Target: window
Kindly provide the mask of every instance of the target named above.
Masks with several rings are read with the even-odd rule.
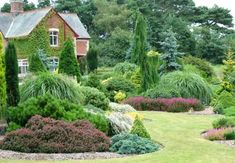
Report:
[[[28,64],[28,60],[26,59],[21,59],[23,60],[18,60],[19,72],[20,75],[26,75],[27,74],[29,65]]]
[[[59,43],[58,44],[58,39],[59,35],[58,37],[59,31],[60,30],[56,29],[53,28],[49,30],[50,36],[50,45],[53,47],[57,47]]]

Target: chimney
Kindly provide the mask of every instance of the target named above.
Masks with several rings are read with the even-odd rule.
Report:
[[[24,5],[23,0],[10,0],[11,8],[11,13],[15,15],[19,15],[17,14],[24,12],[23,7],[23,3]]]

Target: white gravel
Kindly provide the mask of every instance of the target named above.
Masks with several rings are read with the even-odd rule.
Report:
[[[213,107],[207,107],[205,110],[201,111],[192,111],[187,113],[187,114],[196,115],[214,115],[215,114],[213,110]]]
[[[233,148],[235,148],[235,141],[233,140],[225,140],[223,141],[212,141],[214,142],[225,145],[229,146]]]
[[[27,160],[88,160],[97,159],[101,159],[120,158],[128,156],[126,155],[121,155],[114,153],[107,152],[99,153],[98,152],[92,153],[83,153],[65,154],[47,154],[29,153],[23,153],[10,151],[4,150],[0,150],[0,159],[8,159]]]

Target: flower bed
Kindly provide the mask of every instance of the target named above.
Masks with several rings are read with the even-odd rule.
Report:
[[[148,111],[158,111],[177,112],[186,112],[193,108],[194,111],[198,111],[203,110],[203,106],[199,100],[191,98],[188,99],[184,98],[169,98],[171,99],[163,98],[159,98],[155,99],[140,97],[133,97],[128,99],[122,102],[125,104],[128,104],[132,106],[137,110],[143,111],[147,110]]]
[[[220,128],[216,129],[213,129],[209,130],[203,134],[203,137],[207,139],[212,141],[219,140],[235,140],[235,128]]]

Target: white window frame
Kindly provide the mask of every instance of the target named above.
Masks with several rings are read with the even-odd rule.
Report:
[[[18,60],[19,74],[21,76],[26,76],[28,73],[29,68],[29,64],[27,59],[20,59]]]
[[[59,45],[59,29],[55,28],[50,28],[49,30],[50,44],[51,47],[58,47]]]

